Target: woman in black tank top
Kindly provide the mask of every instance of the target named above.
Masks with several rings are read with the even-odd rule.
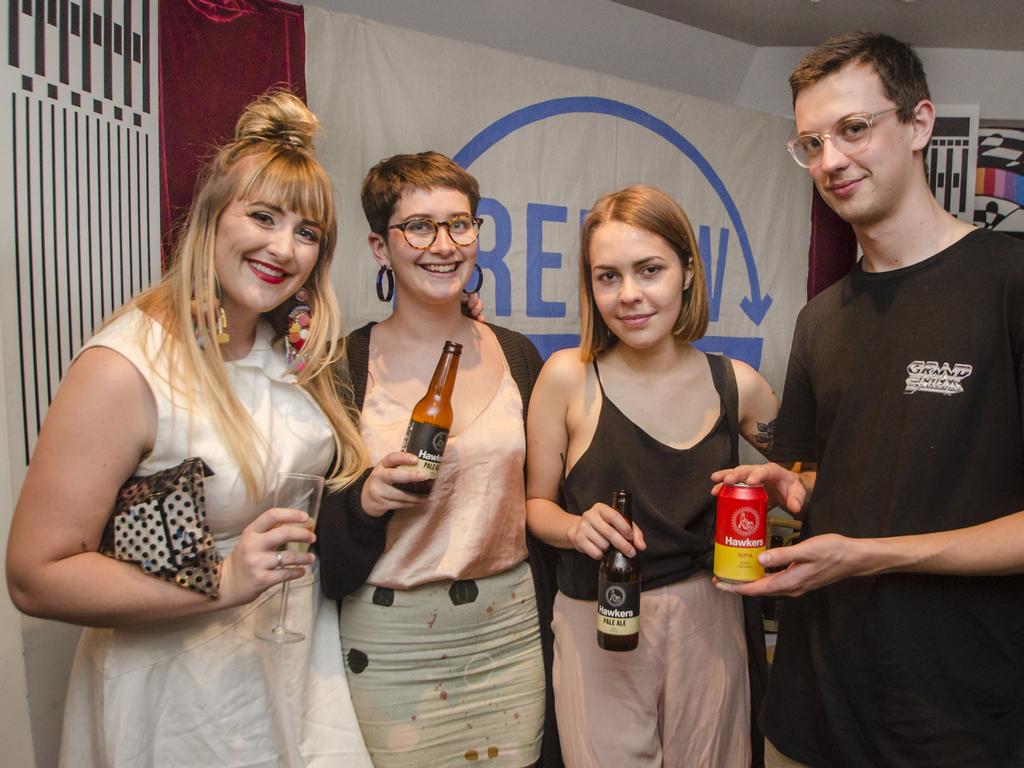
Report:
[[[580,260],[581,348],[558,351],[548,360],[535,386],[528,423],[528,525],[533,535],[561,549],[554,620],[556,709],[564,759],[568,766],[744,766],[759,762],[760,745],[752,749],[749,680],[760,685],[760,668],[750,676],[740,602],[713,589],[705,564],[710,552],[714,510],[710,472],[734,464],[739,434],[763,453],[770,448],[779,401],[769,386],[748,364],[700,351],[691,344],[703,336],[708,324],[708,303],[702,264],[690,223],[674,200],[659,189],[638,185],[599,198],[583,222]],[[639,559],[642,575],[640,647],[626,654],[598,650],[595,635],[598,562],[610,546]],[[615,488],[632,492],[634,525],[630,526],[609,504]]]

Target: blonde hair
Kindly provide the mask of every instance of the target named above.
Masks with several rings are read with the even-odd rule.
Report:
[[[315,399],[331,425],[336,450],[328,485],[337,490],[353,481],[369,466],[345,378],[339,370],[345,353],[339,307],[328,275],[338,234],[331,181],[313,153],[312,138],[319,129],[319,121],[298,97],[285,91],[270,91],[250,103],[237,122],[234,139],[218,149],[200,175],[188,215],[178,237],[171,264],[160,283],[139,294],[128,305],[140,308],[152,323],[159,319],[166,328],[165,342],[156,355],[166,355],[169,370],[182,377],[172,388],[188,401],[202,401],[238,466],[249,496],[254,497],[265,487],[261,474],[264,454],[269,448],[260,437],[250,412],[237,398],[228,380],[220,347],[214,339],[216,296],[215,245],[217,225],[225,209],[235,200],[262,200],[293,211],[316,222],[322,231],[317,261],[306,283],[312,322],[302,351],[308,365],[297,374],[297,383]],[[290,301],[263,315],[276,330],[275,344],[282,342]],[[193,300],[203,315],[197,324],[192,317]],[[197,326],[204,340],[200,345],[195,336]]]
[[[675,200],[665,192],[652,186],[638,184],[600,197],[588,212],[581,229],[579,271],[581,330],[581,355],[584,362],[589,362],[616,343],[617,338],[608,327],[597,308],[593,290],[590,260],[590,248],[594,233],[602,224],[615,221],[645,230],[662,238],[675,252],[684,268],[692,267],[693,277],[688,288],[684,281],[681,310],[671,332],[681,342],[689,342],[701,338],[707,330],[709,314],[705,277],[697,243],[687,216]]]

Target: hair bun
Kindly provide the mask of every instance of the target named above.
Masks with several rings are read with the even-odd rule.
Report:
[[[285,90],[272,90],[258,97],[248,105],[236,124],[235,141],[256,140],[288,145],[300,149],[311,149],[313,136],[320,131],[320,122],[314,113],[294,94]]]

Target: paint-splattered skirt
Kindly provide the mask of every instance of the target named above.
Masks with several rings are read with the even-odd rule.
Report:
[[[376,768],[469,767],[481,762],[492,768],[522,768],[533,764],[539,756],[544,718],[544,676],[535,597],[529,565],[525,562],[508,571],[482,579],[440,582],[408,590],[393,590],[366,585],[342,602],[341,633],[350,689],[360,726]]]

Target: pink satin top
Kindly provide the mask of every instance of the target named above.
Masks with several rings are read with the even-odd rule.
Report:
[[[506,571],[526,559],[524,469],[526,445],[520,392],[506,365],[498,389],[484,410],[459,434],[450,433],[443,460],[432,493],[421,506],[396,511],[388,524],[386,547],[366,582],[372,585],[402,590],[437,581],[479,578]],[[401,447],[411,411],[378,383],[371,359],[360,429],[373,463]]]

